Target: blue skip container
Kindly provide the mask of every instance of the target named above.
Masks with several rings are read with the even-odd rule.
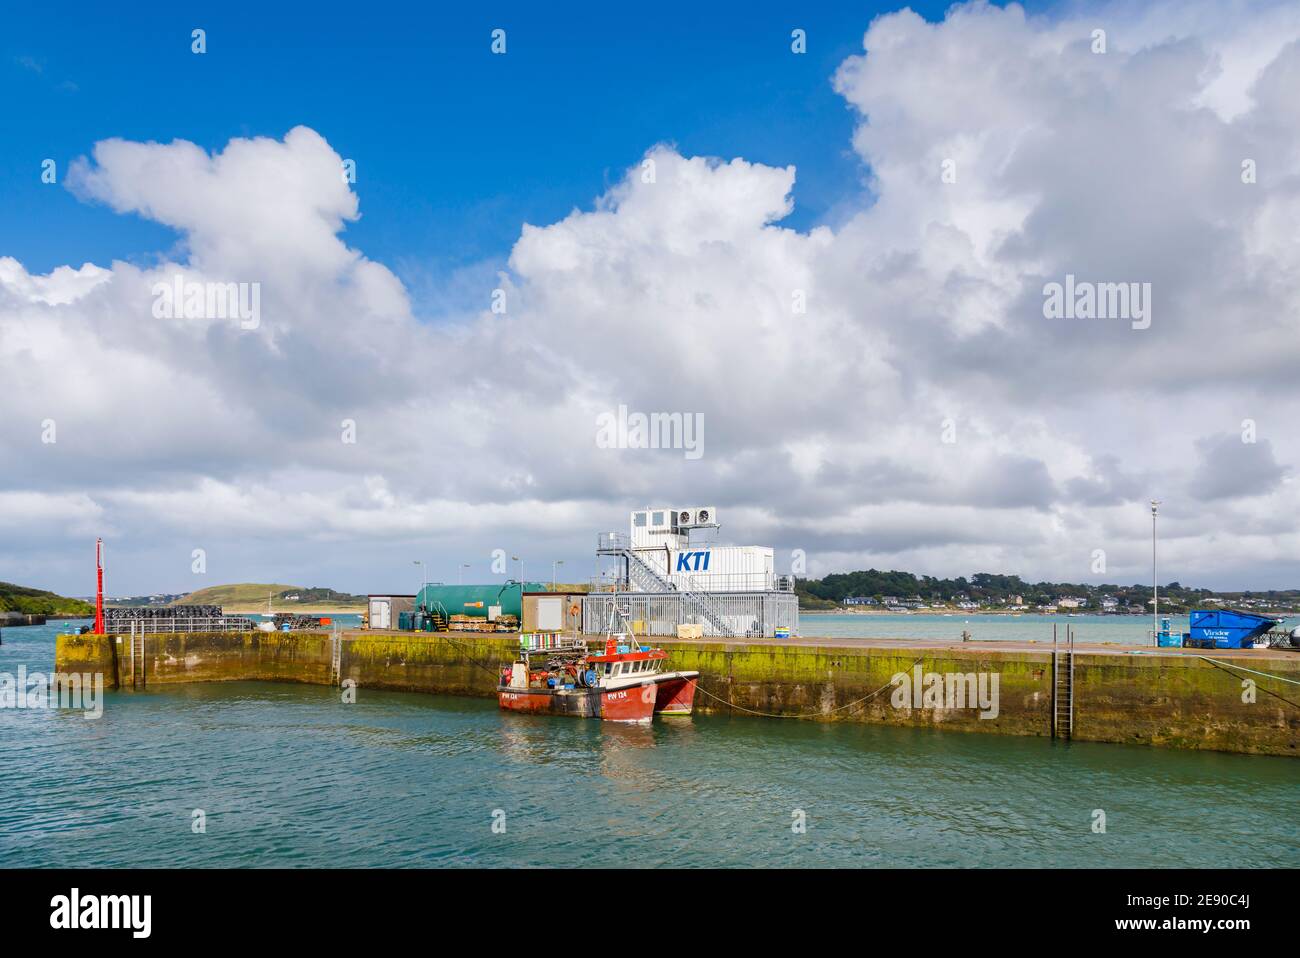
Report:
[[[1279,620],[1266,616],[1227,609],[1217,610],[1195,610],[1190,613],[1190,630],[1185,644],[1190,647],[1205,649],[1238,649],[1250,647],[1255,639],[1267,632],[1278,624]]]

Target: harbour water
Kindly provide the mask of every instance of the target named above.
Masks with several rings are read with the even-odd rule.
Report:
[[[285,684],[236,683],[168,687],[160,691],[107,693],[102,717],[91,721],[72,711],[0,709],[0,866],[918,866],[1247,867],[1300,865],[1300,766],[1292,759],[1027,739],[878,726],[707,716],[657,721],[650,728],[501,713],[492,700],[386,693],[360,688],[356,704],[343,704],[338,689]],[[55,634],[69,623],[4,630],[0,672],[52,669]],[[1094,832],[1098,809],[1105,813],[1105,833]],[[196,810],[206,829],[195,832]]]

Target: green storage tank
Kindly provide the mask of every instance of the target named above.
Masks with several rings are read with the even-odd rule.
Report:
[[[512,581],[502,584],[480,585],[426,585],[419,592],[415,604],[417,610],[424,608],[435,611],[440,604],[448,615],[464,615],[487,618],[490,606],[500,606],[502,615],[512,615],[522,618],[522,596],[524,591],[534,592],[547,591],[547,586],[542,583],[526,583],[521,587],[520,583]]]

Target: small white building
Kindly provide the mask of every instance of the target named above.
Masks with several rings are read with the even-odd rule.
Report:
[[[397,629],[399,625],[399,616],[401,612],[409,612],[414,610],[415,595],[367,595],[367,627],[371,629]]]

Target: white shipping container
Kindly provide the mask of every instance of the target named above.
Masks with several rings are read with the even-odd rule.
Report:
[[[752,591],[773,589],[774,585],[774,551],[771,547],[701,545],[689,548],[647,548],[634,550],[637,556],[678,587],[699,591]]]

